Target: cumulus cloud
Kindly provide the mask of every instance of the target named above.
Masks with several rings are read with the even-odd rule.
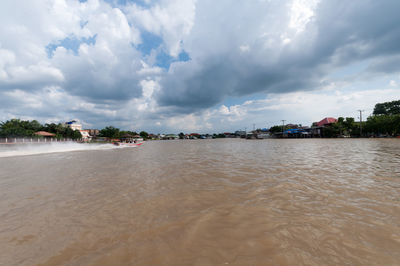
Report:
[[[322,79],[336,68],[371,58],[371,71],[384,71],[396,65],[387,61],[387,56],[398,56],[400,48],[394,44],[400,41],[400,33],[397,26],[399,19],[394,10],[400,7],[398,1],[386,1],[382,3],[358,1],[347,2],[325,1],[293,1],[289,9],[281,5],[275,6],[269,2],[245,3],[241,2],[232,7],[226,2],[218,2],[228,8],[223,11],[217,8],[208,12],[209,2],[204,1],[198,3],[196,21],[191,34],[185,42],[185,50],[189,51],[193,61],[185,63],[177,63],[170,68],[169,75],[163,81],[164,88],[159,96],[160,103],[165,105],[180,106],[184,109],[191,107],[189,111],[210,107],[223,100],[226,96],[251,94],[256,92],[279,93],[302,90],[318,89]],[[243,51],[251,51],[251,53],[238,53],[237,46]],[[278,16],[279,25],[275,25]],[[244,41],[248,45],[241,45]]]
[[[178,56],[182,49],[181,43],[184,38],[189,35],[193,26],[196,6],[195,7],[196,1],[194,0],[181,1],[177,0],[161,0],[148,8],[135,4],[131,4],[124,8],[130,21],[144,30],[160,36],[163,40],[163,42],[169,54],[174,57]]]
[[[380,86],[390,80],[390,86],[396,91],[399,71],[400,43],[399,19],[400,2],[395,0],[381,1],[364,0],[346,1],[295,0],[287,1],[252,1],[170,0],[120,2],[99,0],[78,1],[74,0],[28,1],[3,1],[0,5],[0,68],[1,119],[7,119],[15,116],[64,120],[75,117],[98,128],[107,124],[131,128],[143,127],[155,130],[182,128],[197,130],[221,126],[231,128],[251,118],[258,121],[261,117],[294,105],[291,98],[303,102],[317,101],[318,92],[334,92],[338,83],[346,89],[340,90],[342,101],[326,103],[339,107],[354,99],[354,86],[368,86],[361,82],[386,79]],[[366,66],[350,77],[335,77],[330,74],[362,63]],[[243,101],[235,104],[226,103],[232,97]],[[279,105],[264,101],[282,101],[289,101]],[[302,112],[309,121],[313,117],[311,113]],[[247,100],[250,96],[259,100]],[[308,108],[300,104],[297,108]]]

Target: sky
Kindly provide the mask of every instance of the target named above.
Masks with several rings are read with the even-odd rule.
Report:
[[[15,118],[37,120],[43,123],[56,123],[76,119],[86,128],[102,128],[109,125],[129,130],[143,130],[154,133],[210,133],[269,127],[285,122],[308,125],[325,117],[359,117],[358,110],[364,110],[363,119],[371,114],[376,103],[400,99],[400,0],[287,0],[86,0],[1,0],[0,5],[0,122]]]

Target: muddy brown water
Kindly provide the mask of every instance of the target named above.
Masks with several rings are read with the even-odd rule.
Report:
[[[400,265],[400,139],[341,139],[273,140],[249,141],[237,139],[218,140],[153,141],[138,148],[84,150],[21,156],[8,156],[0,158],[0,265]]]

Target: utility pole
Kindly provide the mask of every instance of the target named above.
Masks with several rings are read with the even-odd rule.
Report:
[[[286,120],[281,120],[283,124],[282,125],[282,136],[283,138],[284,129],[284,125]]]
[[[359,116],[360,120],[360,137],[362,137],[362,112],[366,111],[364,110],[358,110],[360,113],[360,118]]]

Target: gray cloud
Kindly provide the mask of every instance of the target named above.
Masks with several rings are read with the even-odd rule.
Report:
[[[400,56],[400,17],[397,13],[400,8],[400,2],[396,0],[375,1],[369,0],[339,1],[321,1],[315,6],[315,0],[303,1],[306,5],[291,9],[291,2],[271,1],[230,1],[226,0],[187,2],[159,0],[145,6],[138,6],[134,4],[111,6],[103,1],[89,1],[82,3],[66,0],[67,6],[58,5],[54,2],[33,1],[28,4],[21,0],[0,4],[0,102],[1,120],[14,116],[29,116],[44,119],[64,119],[77,118],[97,126],[110,124],[136,126],[151,124],[152,128],[157,129],[156,123],[171,118],[181,119],[180,115],[193,114],[202,122],[201,115],[230,97],[246,98],[251,95],[284,93],[315,90],[327,84],[326,77],[337,69],[361,62],[369,62],[365,72],[355,77],[365,79],[399,71],[398,60]],[[91,44],[81,44],[75,53],[60,46],[54,51],[52,59],[47,57],[46,46],[51,43],[57,43],[72,36],[81,39],[96,35],[96,42]],[[175,60],[181,51],[186,51],[190,57],[189,61],[172,63],[169,69],[162,70],[154,66],[158,52],[163,52]],[[158,46],[146,57],[136,47],[148,45],[141,40],[141,31],[149,32],[162,39],[162,44]],[[151,88],[143,85],[143,81],[150,81],[154,83]],[[219,123],[218,118],[210,118],[211,123]],[[9,10],[22,10],[15,16]]]
[[[282,93],[301,90],[317,89],[321,79],[337,68],[370,58],[373,62],[386,61],[381,57],[397,55],[400,51],[400,28],[399,30],[400,18],[397,13],[400,8],[400,1],[321,1],[315,11],[315,15],[306,26],[305,30],[295,37],[286,45],[279,43],[273,44],[271,48],[266,45],[270,42],[277,42],[276,36],[269,33],[266,38],[260,38],[260,33],[272,18],[265,19],[265,16],[254,16],[255,10],[247,8],[245,3],[237,4],[242,7],[241,17],[220,15],[209,18],[213,22],[199,27],[206,27],[210,32],[199,30],[192,35],[199,43],[189,40],[192,46],[186,50],[215,50],[221,53],[202,54],[201,60],[178,65],[162,82],[163,89],[158,96],[160,104],[170,106],[180,106],[182,110],[189,112],[210,107],[220,102],[227,96],[248,95],[259,92],[272,93]],[[249,44],[249,52],[240,53],[238,40]],[[285,24],[289,21],[283,16],[280,22],[284,25],[277,30],[281,34],[287,31]],[[382,71],[389,67],[388,63],[375,63],[374,69],[381,67]],[[196,17],[206,17],[199,9]],[[246,18],[251,18],[253,25],[247,25]],[[245,24],[242,29],[234,27],[241,23]],[[230,6],[226,5],[226,12],[231,14]],[[209,25],[214,23],[221,23],[222,25]],[[200,31],[200,36],[196,35]]]

